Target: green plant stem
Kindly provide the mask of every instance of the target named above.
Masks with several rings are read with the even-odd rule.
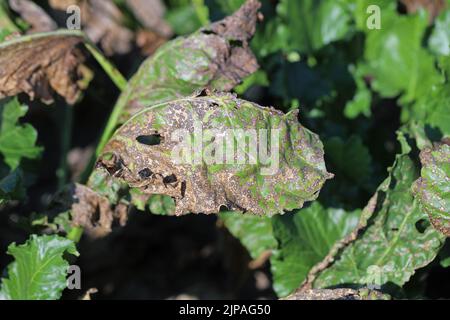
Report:
[[[58,189],[62,189],[65,184],[66,184],[68,179],[67,174],[68,171],[67,156],[70,149],[72,135],[73,123],[73,108],[65,103],[61,102],[58,110],[62,110],[63,114],[63,119],[62,123],[60,127],[61,139],[61,154],[59,167],[56,172],[58,179]]]
[[[73,241],[76,243],[78,243],[79,242],[84,231],[84,228],[82,227],[75,227],[70,230],[70,231],[67,235],[67,237],[68,239]]]
[[[84,43],[89,52],[93,55],[96,60],[107,74],[117,87],[122,91],[124,90],[127,84],[127,81],[116,67],[107,59],[103,55],[100,51],[90,40],[85,37],[85,41]]]

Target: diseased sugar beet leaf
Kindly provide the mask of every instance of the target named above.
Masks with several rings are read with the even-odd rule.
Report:
[[[416,198],[419,202],[421,207],[428,215],[434,227],[447,236],[450,236],[450,141],[447,140],[442,143],[437,144],[433,147],[422,150],[420,154],[420,159],[422,164],[421,177],[415,183],[413,187],[413,191]]]
[[[69,263],[62,257],[65,252],[74,255],[78,255],[75,245],[72,241],[62,237],[45,235],[43,236],[32,235],[26,243],[22,245],[11,244],[8,249],[8,253],[14,257],[14,261],[7,267],[7,276],[1,280],[0,299],[17,300],[55,300],[60,298],[62,292],[67,286],[66,279]]]
[[[325,270],[321,271],[313,283],[314,288],[323,288],[342,285],[357,285],[373,284],[382,285],[390,282],[396,285],[401,286],[407,282],[417,269],[424,267],[434,259],[443,244],[444,237],[429,225],[427,216],[420,208],[411,191],[411,186],[418,174],[418,170],[409,154],[411,149],[402,137],[403,153],[398,155],[393,166],[389,172],[389,177],[381,184],[376,193],[362,213],[358,228],[353,233],[354,240],[350,241],[341,248]]]
[[[195,91],[206,87],[223,91],[228,91],[241,82],[243,78],[257,70],[258,65],[254,56],[249,47],[248,42],[255,32],[257,15],[260,4],[257,0],[249,0],[234,14],[197,31],[188,37],[179,37],[167,43],[161,47],[141,65],[139,69],[129,82],[128,86],[117,102],[123,109],[120,122],[125,122],[132,115],[146,107],[190,95]]]
[[[219,90],[230,90],[246,76],[255,71],[258,67],[256,60],[248,46],[248,42],[255,31],[258,10],[260,6],[259,1],[249,0],[234,14],[210,25],[187,37],[180,37],[168,42],[144,62],[129,83],[119,98],[97,149],[99,155],[119,124],[123,124],[133,114],[153,105],[184,97],[206,87]],[[105,199],[110,202],[109,209],[116,205],[122,200],[130,202],[142,211],[147,207],[155,214],[174,214],[173,199],[165,195],[152,196],[143,192],[137,188],[123,188],[123,182],[110,175],[101,168],[97,168],[91,173],[87,186],[92,190],[89,194],[89,199],[97,198],[90,204],[103,204]],[[92,231],[98,228],[101,235],[105,230],[111,230],[111,210],[100,210],[101,214],[107,212],[107,218],[99,219],[107,224],[103,226],[95,226],[90,223],[84,225],[82,221],[89,222],[89,217],[96,214],[98,208],[94,206],[85,206],[80,210],[71,210],[78,222]],[[78,190],[83,189],[83,194],[87,194],[85,189],[78,185],[72,188],[72,194],[76,194]],[[105,204],[101,208],[108,208]]]
[[[319,191],[326,180],[333,176],[326,171],[323,155],[323,146],[317,135],[300,125],[297,119],[297,112],[283,113],[272,108],[265,108],[250,102],[238,99],[229,94],[214,94],[203,96],[192,96],[152,106],[136,114],[119,129],[106,146],[97,163],[97,168],[106,170],[113,176],[122,179],[131,187],[138,188],[145,194],[165,194],[175,199],[175,214],[196,213],[217,213],[222,205],[232,210],[248,211],[260,215],[271,215],[302,207],[304,202],[316,199]]]
[[[274,234],[278,245],[271,258],[271,269],[274,279],[274,289],[279,297],[283,297],[293,292],[306,278],[311,268],[317,263],[324,259],[335,242],[343,238],[355,228],[358,222],[360,211],[347,212],[341,209],[327,208],[322,207],[318,202],[314,202],[310,207],[285,215],[272,218]]]

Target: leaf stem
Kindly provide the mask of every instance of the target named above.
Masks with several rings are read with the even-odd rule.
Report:
[[[105,57],[103,55],[100,51],[90,40],[85,37],[85,43],[84,41],[85,46],[88,50],[93,56],[117,87],[122,91],[124,90],[127,84],[127,81],[116,67]]]
[[[58,189],[63,188],[67,181],[67,170],[68,172],[67,156],[70,149],[72,135],[73,123],[73,108],[65,103],[60,102],[61,106],[57,110],[62,110],[63,114],[63,119],[62,123],[60,127],[61,137],[61,149],[60,154],[61,154],[59,167],[58,168],[56,174],[58,178]]]
[[[73,227],[67,235],[67,239],[71,240],[76,243],[78,243],[79,242],[84,231],[84,228],[82,227]]]

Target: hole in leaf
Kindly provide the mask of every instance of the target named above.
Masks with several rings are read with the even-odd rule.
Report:
[[[100,218],[100,209],[98,205],[95,210],[92,214],[90,218],[90,220],[93,226],[97,226],[99,224]]]
[[[140,170],[138,173],[140,177],[140,178],[145,179],[146,179],[152,176],[153,172],[148,168],[143,168],[145,169]]]
[[[430,226],[430,222],[426,219],[419,219],[415,224],[416,229],[421,233],[424,233],[426,229]]]
[[[230,41],[230,46],[233,47],[243,47],[243,42],[240,40],[230,40],[229,43]]]
[[[170,175],[163,178],[163,183],[166,184],[172,183],[177,181],[177,179],[175,175],[173,174]]]
[[[137,137],[136,138],[136,139],[139,143],[151,146],[155,145],[159,145],[161,142],[162,138],[160,134],[155,134],[151,135],[141,135]]]
[[[183,181],[181,184],[181,196],[184,198],[186,190],[186,181]]]

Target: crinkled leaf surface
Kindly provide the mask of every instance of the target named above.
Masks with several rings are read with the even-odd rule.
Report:
[[[4,299],[21,300],[55,300],[60,298],[62,292],[66,286],[67,269],[70,264],[63,258],[63,254],[67,252],[74,255],[79,255],[73,242],[63,237],[46,235],[42,236],[32,235],[28,241],[22,245],[11,244],[8,249],[8,254],[12,255],[15,259],[8,267],[8,277],[2,279],[0,294]]]
[[[76,102],[81,91],[78,81],[79,77],[78,68],[84,59],[81,51],[76,46],[83,41],[83,37],[69,32],[58,31],[49,33],[44,33],[20,37],[0,44],[0,98],[16,95],[23,92],[33,98],[38,98],[51,103],[53,90],[68,101],[71,105]]]
[[[415,183],[413,187],[414,193],[424,211],[428,214],[433,226],[447,236],[450,236],[450,141],[439,144],[432,148],[427,148],[421,151],[420,156],[422,165],[421,176]]]
[[[248,42],[254,33],[260,3],[255,0],[249,0],[234,14],[226,18],[200,30],[187,37],[179,37],[167,43],[157,50],[154,55],[146,60],[129,82],[128,86],[119,99],[117,103],[125,107],[121,117],[122,123],[132,115],[146,107],[190,95],[195,91],[207,87],[219,90],[229,91],[246,76],[256,71],[258,67],[256,59],[248,46]]]
[[[133,117],[118,130],[106,146],[97,163],[97,167],[106,169],[112,176],[120,178],[127,182],[130,187],[137,187],[147,194],[164,194],[174,198],[176,205],[176,214],[193,213],[217,213],[222,205],[232,210],[248,211],[257,214],[270,215],[302,207],[304,202],[316,199],[325,180],[333,177],[326,170],[323,158],[323,146],[317,135],[300,125],[297,119],[297,111],[285,114],[272,108],[264,108],[253,103],[238,99],[228,94],[221,95],[193,96],[153,106],[144,110]],[[239,130],[253,130],[259,134],[258,151],[267,150],[269,140],[271,150],[269,159],[264,159],[251,151]],[[234,151],[226,159],[224,149],[225,141],[230,141]],[[198,135],[198,128],[209,133],[210,137]],[[178,132],[178,137],[174,136],[174,132]]]
[[[417,167],[406,152],[398,155],[387,179],[382,183],[373,199],[365,209],[360,222],[361,227],[354,241],[349,243],[339,251],[334,260],[325,270],[319,273],[313,285],[318,288],[352,284],[357,285],[373,284],[373,280],[380,285],[390,282],[400,286],[407,282],[417,269],[425,266],[435,258],[443,243],[443,238],[433,227],[426,225],[427,217],[419,208],[411,193],[411,186],[417,176]]]
[[[262,217],[250,215],[244,215],[234,212],[221,212],[220,217],[224,224],[233,236],[239,239],[244,247],[246,248],[253,259],[257,259],[259,257],[265,252],[273,249],[276,247],[277,243],[273,235],[272,226],[272,219],[268,217]]]
[[[8,164],[11,169],[16,169],[22,158],[35,159],[40,155],[42,149],[36,146],[37,134],[36,130],[29,124],[21,124],[17,121],[26,114],[28,107],[20,104],[16,98],[0,100],[0,152],[3,156],[5,162]]]
[[[322,207],[318,202],[314,202],[310,207],[295,212],[291,214],[287,214],[273,218],[273,229],[278,245],[271,258],[271,268],[274,279],[274,289],[280,297],[286,296],[294,291],[305,280],[308,273],[312,267],[326,256],[334,243],[349,234],[357,225],[360,211],[347,212],[341,209],[327,208]]]

